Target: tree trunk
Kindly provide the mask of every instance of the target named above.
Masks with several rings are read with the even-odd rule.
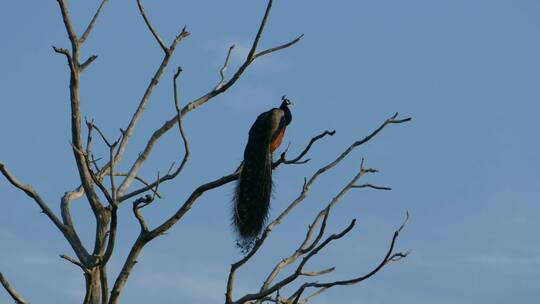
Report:
[[[101,294],[102,290],[101,285],[101,279],[99,269],[95,267],[89,274],[85,274],[86,284],[86,293],[84,301],[84,304],[101,304]]]

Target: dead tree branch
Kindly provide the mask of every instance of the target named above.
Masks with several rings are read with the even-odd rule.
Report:
[[[324,283],[312,282],[303,284],[294,294],[300,294],[306,289],[311,287],[314,288],[321,288],[328,289],[335,286],[339,286],[357,284],[368,279],[380,271],[383,267],[391,262],[399,260],[407,256],[409,252],[404,253],[400,252],[395,253],[394,248],[396,241],[400,233],[405,226],[409,219],[409,215],[407,211],[406,218],[400,227],[395,231],[391,240],[389,248],[384,258],[373,270],[366,274],[352,279],[336,281]]]
[[[204,95],[193,101],[185,105],[180,112],[182,117],[189,112],[199,107],[209,101],[214,97],[224,92],[235,83],[254,60],[263,55],[255,56],[255,53],[266,24],[272,4],[272,0],[269,0],[266,9],[265,14],[262,20],[256,35],[251,46],[250,51],[244,62],[229,80],[219,85],[221,82],[213,89]],[[174,117],[165,122],[165,124],[156,130],[149,139],[145,147],[133,165],[130,171],[130,175],[123,182],[119,189],[119,193],[123,195],[133,180],[133,177],[138,171],[151,152],[157,141],[177,123],[178,123],[177,114]],[[123,154],[125,145],[124,141],[121,141],[117,157]],[[292,46],[299,41],[301,37],[300,37],[280,48],[281,49]],[[129,133],[124,137],[126,141],[130,133]],[[229,47],[229,53],[231,50]]]
[[[67,201],[70,198],[66,197],[66,202],[62,204],[62,217],[64,218],[65,224],[60,221],[59,219],[49,207],[33,187],[18,180],[5,166],[6,165],[0,163],[0,171],[12,185],[26,193],[31,198],[35,201],[40,208],[42,213],[46,215],[60,231],[68,241],[80,260],[85,261],[89,258],[88,252],[87,252],[78,236],[75,232],[69,211],[69,207]]]
[[[94,190],[92,177],[90,172],[87,167],[85,156],[83,152],[81,132],[80,92],[79,86],[81,70],[79,62],[80,60],[80,43],[71,20],[67,6],[66,0],[57,0],[59,5],[64,23],[72,48],[71,54],[64,49],[53,48],[56,52],[64,54],[68,59],[70,70],[70,95],[71,117],[71,142],[73,149],[73,153],[75,158],[80,179],[86,195],[91,206],[95,216],[98,220],[97,229],[102,230],[102,222],[98,218],[104,217],[104,210],[97,194]],[[87,66],[93,60],[85,62]]]
[[[89,271],[87,267],[85,266],[79,261],[78,260],[64,254],[61,254],[60,257],[61,258],[77,266],[82,269],[84,273],[88,273]]]
[[[80,44],[84,43],[90,34],[93,29],[95,25],[99,15],[105,5],[108,1],[109,0],[102,0],[101,4],[100,5],[97,10],[92,19],[88,25],[82,36],[80,37],[79,42]]]
[[[300,35],[291,41],[275,47],[273,47],[257,53],[253,55],[253,60],[254,60],[259,57],[287,48],[295,44],[301,40],[304,36],[304,34],[302,34]]]
[[[378,186],[371,184],[367,183],[369,184],[355,185],[353,185],[353,188],[370,188],[378,190],[388,190],[386,191],[392,190],[392,188],[383,186]]]
[[[179,166],[176,171],[172,175],[175,177],[181,172],[188,160],[190,152],[189,147],[189,143],[186,136],[183,128],[182,121],[180,113],[180,108],[179,97],[177,87],[177,80],[182,70],[179,66],[173,78],[174,98],[175,109],[177,114],[178,126],[179,132],[183,142],[184,146],[184,156]],[[159,177],[155,187],[158,187],[160,182]]]
[[[139,11],[144,20],[146,25],[148,29],[154,37],[157,42],[163,50],[167,56],[169,53],[169,49],[162,40],[150,22],[145,12],[145,10],[140,0],[137,0],[137,3]]]
[[[63,48],[58,48],[54,46],[52,47],[54,51],[55,52],[63,55],[66,57],[68,64],[68,65],[70,68],[71,69],[75,69],[70,52],[67,49]]]
[[[138,256],[146,244],[153,239],[163,234],[181,219],[191,208],[198,198],[208,191],[222,186],[238,179],[238,170],[233,173],[204,184],[195,189],[184,203],[175,214],[163,223],[154,229],[150,230],[139,211],[138,205],[143,203],[148,200],[150,196],[146,196],[146,200],[142,198],[134,203],[134,213],[141,227],[141,233],[132,247],[129,254],[117,279],[111,293],[111,304],[118,300],[118,298],[135,264]],[[257,250],[253,250],[245,259],[244,261],[240,261],[236,264],[235,269],[239,267],[249,259]],[[304,155],[311,149],[313,140],[309,146],[304,149]],[[319,140],[324,136],[317,135]],[[234,277],[234,271],[232,276]]]
[[[142,6],[140,0],[137,0],[140,12],[148,27],[165,53],[164,57],[159,67],[155,73],[142,98],[137,108],[130,121],[128,127],[123,132],[123,136],[120,142],[119,147],[115,156],[115,162],[120,161],[130,137],[136,125],[145,109],[147,103],[154,89],[157,85],[174,52],[176,46],[180,43],[182,39],[190,35],[190,33],[184,27],[180,33],[175,38],[169,47],[166,47],[153,28],[150,24]],[[146,152],[141,153],[130,169],[127,176],[118,189],[119,196],[122,196],[131,184],[140,168],[150,153],[145,151]]]
[[[26,301],[23,297],[19,295],[16,291],[10,284],[1,272],[0,273],[0,282],[12,298],[17,304],[26,304],[30,303]]]
[[[71,54],[63,49],[55,49],[55,51],[64,54],[68,59],[70,75],[70,82],[69,86],[71,117],[71,144],[79,175],[81,187],[64,195],[61,202],[62,217],[66,227],[66,237],[74,249],[81,264],[88,270],[85,275],[87,286],[87,290],[84,303],[96,304],[106,297],[101,295],[102,288],[99,283],[104,280],[100,276],[100,263],[106,250],[105,245],[108,224],[111,220],[111,228],[116,225],[116,211],[114,206],[111,211],[104,207],[95,189],[96,185],[106,194],[105,188],[101,182],[101,175],[97,179],[90,166],[90,151],[91,129],[89,130],[88,141],[84,150],[83,146],[81,120],[80,78],[83,70],[96,59],[96,55],[91,56],[81,64],[80,55],[81,46],[90,34],[102,9],[107,1],[103,0],[80,39],[77,36],[68,9],[66,0],[57,0],[71,45]],[[96,228],[94,250],[90,256],[82,244],[73,226],[69,206],[71,201],[85,194],[96,220]],[[106,196],[110,206],[113,206],[115,194]],[[109,232],[109,243],[114,242],[114,230]],[[114,170],[110,170],[111,181],[114,179]]]
[[[68,34],[69,39],[71,42],[72,46],[77,46],[78,48],[78,41],[77,36],[68,11],[67,4],[66,0],[57,0],[58,3],[60,7],[63,21]],[[74,52],[75,54],[75,49]]]
[[[58,218],[48,206],[38,193],[34,189],[31,185],[25,184],[21,182],[14,176],[7,169],[4,164],[0,163],[0,171],[12,185],[26,193],[26,195],[33,199],[38,205],[42,211],[55,225],[63,234],[65,230],[64,226]]]
[[[273,163],[273,168],[277,167],[278,165],[282,163],[287,164],[292,164],[305,163],[309,161],[311,159],[302,160],[302,159],[308,152],[311,148],[314,143],[319,140],[328,135],[332,136],[337,132],[334,130],[330,131],[326,130],[325,131],[318,135],[312,138],[308,144],[300,154],[296,157],[290,160],[286,160],[286,154],[288,151],[289,146],[287,148],[280,156],[280,157],[277,161]]]
[[[270,285],[283,269],[295,262],[300,257],[307,253],[311,252],[321,239],[324,233],[328,216],[331,210],[350,189],[354,188],[354,185],[365,173],[370,172],[364,168],[364,160],[362,159],[360,170],[346,186],[341,189],[341,190],[331,201],[315,218],[310,226],[303,242],[293,254],[276,265],[265,281],[260,290],[261,293],[268,289]],[[308,245],[314,234],[318,225],[322,221],[319,233],[311,245]]]
[[[266,282],[271,282],[278,274],[272,275],[273,272],[278,272],[287,265],[288,265],[286,260],[281,267],[279,264],[269,276],[258,294],[259,298],[252,295],[247,299],[243,297],[235,302],[232,300],[232,292],[234,284],[234,279],[236,271],[250,259],[257,252],[274,228],[282,222],[284,218],[306,198],[309,192],[310,188],[319,176],[330,170],[338,164],[357,147],[363,145],[374,137],[389,124],[397,124],[407,122],[412,118],[397,119],[398,113],[396,113],[386,120],[377,128],[364,138],[353,143],[333,161],[316,171],[309,180],[305,180],[301,193],[279,216],[266,227],[258,240],[256,240],[251,249],[244,258],[232,264],[228,279],[226,293],[226,303],[244,303],[240,301],[257,300],[261,300],[276,290],[268,293],[269,286]],[[347,186],[345,191],[339,193],[342,195],[352,187],[359,177],[368,172],[377,172],[373,169],[364,169],[362,160],[360,172],[355,177]],[[312,139],[306,148],[308,151],[313,142],[331,132],[327,131]],[[319,214],[311,227],[314,227],[321,214]],[[303,157],[304,152],[302,152],[297,159]],[[294,258],[295,254],[291,260],[295,260],[299,257]],[[338,201],[333,201],[332,206]],[[280,159],[284,159],[284,155]],[[266,289],[266,291],[261,290]]]
[[[220,82],[217,84],[215,89],[219,89],[225,82],[225,73],[228,66],[229,62],[232,52],[235,47],[234,43],[233,45],[230,46],[228,52],[223,66],[220,70],[220,74],[221,78]]]
[[[145,190],[140,192],[134,195],[137,195],[146,191],[152,191],[158,198],[162,199],[164,197],[163,196],[158,190],[157,193],[154,189],[155,187],[154,183],[151,183],[145,179],[139,176],[135,176],[135,180],[139,181],[144,187]],[[117,172],[116,171],[115,176],[126,177],[128,173],[124,172],[123,173]],[[118,198],[119,203],[125,200],[126,200],[125,196]]]
[[[91,55],[90,57],[81,64],[79,65],[79,69],[81,72],[85,70],[92,62],[98,58],[98,56],[96,55]]]
[[[313,221],[308,230],[305,238],[303,242],[293,254],[279,262],[270,273],[264,282],[258,294],[252,297],[256,297],[257,303],[261,303],[261,300],[273,292],[267,293],[272,288],[281,288],[295,281],[299,276],[308,275],[318,276],[334,270],[333,268],[317,272],[303,272],[302,268],[298,268],[295,274],[295,277],[289,277],[292,281],[282,281],[283,285],[279,285],[279,283],[271,287],[271,284],[283,269],[295,262],[301,257],[305,255],[303,262],[309,260],[310,256],[316,254],[315,250],[319,250],[323,247],[316,247],[319,243],[323,236],[330,211],[350,189],[352,189],[355,183],[366,173],[373,172],[373,170],[365,169],[364,166],[364,160],[362,160],[359,171],[347,185],[342,188],[340,192],[336,195],[324,209],[320,211]],[[318,234],[314,241],[310,243],[313,236],[319,223],[321,222]],[[230,293],[230,289],[228,292],[227,297],[232,301]]]
[[[119,198],[119,202],[121,202],[131,198],[154,188],[161,183],[171,180],[177,177],[183,169],[187,162],[189,157],[190,152],[189,147],[189,143],[186,135],[183,128],[181,115],[177,115],[178,125],[179,132],[184,146],[184,155],[181,162],[177,169],[173,173],[169,172],[164,176],[149,184],[147,184],[143,187],[139,189],[133,191]],[[182,70],[179,66],[174,74],[173,81],[173,87],[174,103],[177,114],[179,114],[180,110],[179,97],[177,87],[177,79],[182,71]]]
[[[117,226],[118,218],[117,220],[118,205],[117,194],[115,182],[115,170],[114,155],[115,149],[120,139],[111,144],[103,135],[103,139],[106,143],[109,148],[109,161],[111,165],[109,172],[110,181],[110,185],[111,199],[109,207],[111,217],[110,222],[108,240],[107,246],[100,265],[106,265],[112,255],[114,249],[116,238]]]
[[[259,293],[252,294],[248,294],[239,299],[233,303],[238,304],[245,303],[249,301],[258,300],[267,296],[281,289],[285,286],[297,279],[300,275],[306,263],[315,255],[326,246],[333,241],[341,238],[350,232],[354,226],[356,221],[352,220],[350,224],[343,230],[337,234],[333,234],[326,239],[319,245],[313,249],[310,253],[305,256],[300,263],[295,272],[282,280],[276,283],[264,291]]]

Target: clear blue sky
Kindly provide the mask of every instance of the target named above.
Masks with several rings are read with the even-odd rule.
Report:
[[[353,141],[362,137],[395,111],[414,118],[410,124],[391,127],[319,181],[310,198],[272,235],[263,254],[258,255],[249,266],[239,272],[237,293],[254,291],[271,267],[295,248],[311,218],[355,172],[362,158],[382,172],[365,180],[394,187],[392,192],[353,191],[337,206],[331,218],[330,232],[341,228],[353,218],[359,219],[356,230],[309,264],[315,270],[334,265],[338,268],[328,279],[346,278],[369,271],[381,258],[394,231],[409,209],[412,219],[398,242],[398,249],[413,249],[412,256],[387,268],[363,285],[332,289],[312,303],[532,303],[539,298],[540,262],[540,186],[540,167],[537,116],[540,111],[540,1],[482,0],[292,1],[276,0],[261,47],[272,47],[305,32],[305,38],[295,47],[256,62],[229,92],[184,118],[193,156],[183,175],[163,188],[167,198],[144,211],[152,226],[170,214],[196,185],[234,170],[240,161],[249,127],[259,113],[277,105],[283,93],[295,101],[293,121],[284,140],[292,143],[291,151],[298,151],[311,136],[325,129],[337,129],[337,135],[314,148],[309,165],[280,168],[275,174],[276,188],[271,215],[276,215],[298,192],[304,179]],[[64,58],[53,53],[50,45],[68,47],[68,41],[55,0],[43,1],[6,1],[0,12],[1,57],[0,158],[20,179],[33,185],[57,212],[61,195],[78,184],[69,142],[68,73]],[[232,189],[231,185],[204,195],[189,215],[166,235],[145,248],[122,297],[123,303],[221,303],[229,264],[239,258],[229,220]],[[169,42],[185,23],[192,34],[179,47],[135,133],[124,168],[137,156],[151,132],[173,113],[171,79],[174,66],[182,65],[181,93],[184,102],[202,95],[219,80],[218,69],[231,42],[238,45],[230,71],[240,62],[256,30],[265,5],[263,1],[204,1],[145,1],[148,14],[165,41]],[[111,136],[127,123],[162,55],[137,12],[135,1],[110,1],[83,50],[85,56],[95,53],[100,56],[82,77],[83,111]],[[58,254],[73,254],[65,241],[32,201],[1,179],[0,269],[32,303],[76,303],[81,299],[84,281],[79,270],[58,258]],[[181,150],[177,134],[172,132],[162,140],[142,171],[148,178],[165,171]],[[111,263],[111,276],[116,274],[139,229],[127,204],[121,211],[119,245]],[[77,227],[86,243],[92,242],[93,221],[83,200],[72,204]],[[97,1],[70,1],[73,19],[80,33],[98,5]],[[11,302],[5,291],[0,291],[0,303]]]

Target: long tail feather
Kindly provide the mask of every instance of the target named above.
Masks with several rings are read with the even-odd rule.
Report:
[[[272,190],[272,158],[270,150],[270,143],[272,135],[271,130],[271,122],[268,116],[260,115],[250,130],[249,137],[244,153],[244,159],[235,194],[235,202],[233,220],[236,229],[240,239],[238,243],[241,248],[250,247],[253,242],[261,231],[268,217],[269,206]]]

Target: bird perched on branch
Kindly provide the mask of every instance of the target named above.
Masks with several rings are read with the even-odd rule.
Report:
[[[283,139],[286,127],[292,120],[292,115],[288,106],[293,103],[283,95],[281,105],[259,115],[250,129],[248,141],[244,153],[244,157],[234,198],[234,209],[233,222],[240,239],[237,245],[243,249],[248,249],[261,231],[267,219],[272,188],[272,154],[280,145]]]

